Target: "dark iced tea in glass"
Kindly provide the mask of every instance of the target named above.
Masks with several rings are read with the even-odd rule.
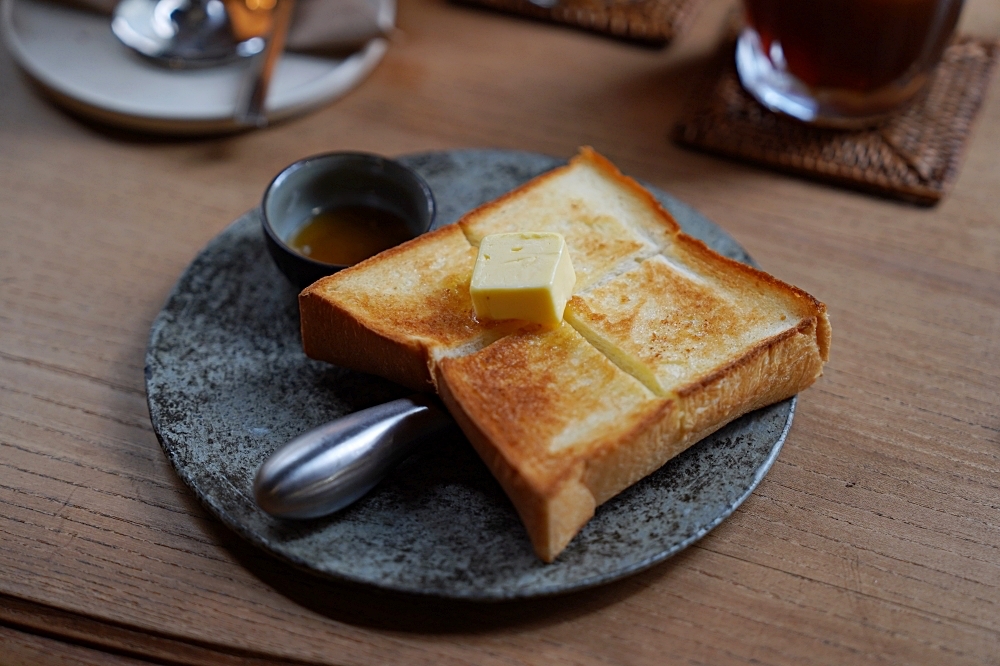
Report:
[[[737,64],[742,84],[766,106],[809,122],[838,126],[861,126],[878,120],[909,100],[921,90],[951,36],[961,10],[962,0],[744,0],[748,26],[741,35],[737,49]]]

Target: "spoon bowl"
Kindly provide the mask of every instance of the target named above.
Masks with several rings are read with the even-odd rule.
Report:
[[[121,0],[115,8],[111,25],[113,33],[123,44],[143,56],[159,64],[175,69],[211,67],[254,55],[262,51],[266,41],[258,36],[240,42],[234,35],[226,8],[222,0]]]

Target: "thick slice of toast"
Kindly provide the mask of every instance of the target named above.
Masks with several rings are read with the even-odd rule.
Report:
[[[515,322],[479,322],[475,319],[469,287],[477,252],[457,225],[450,225],[388,250],[368,260],[312,285],[299,296],[304,350],[308,356],[345,367],[383,376],[416,390],[434,391],[431,370],[433,357],[459,352],[464,348],[479,348],[519,326]]]
[[[550,562],[590,518],[599,502],[585,483],[588,462],[604,456],[606,452],[638,445],[637,439],[649,434],[648,424],[660,420],[666,404],[596,349],[565,322],[556,330],[530,328],[506,337],[477,352],[461,357],[443,359],[438,365],[438,385],[444,402],[517,508],[540,558]]]
[[[435,389],[511,499],[541,560],[552,561],[593,514],[596,507],[708,434],[746,412],[787,398],[816,381],[829,354],[830,330],[825,307],[809,295],[762,272],[723,257],[685,234],[649,193],[586,147],[569,163],[466,215],[463,219],[309,286],[300,297],[304,349],[310,356],[385,377],[417,389]],[[521,322],[479,322],[474,316],[468,287],[479,241],[488,234],[512,231],[557,231],[565,237],[578,278],[563,324],[553,331]]]

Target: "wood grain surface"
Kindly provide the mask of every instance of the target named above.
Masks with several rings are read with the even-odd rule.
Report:
[[[3,53],[0,64],[0,664],[682,664],[1000,664],[1000,92],[993,81],[953,192],[940,206],[924,209],[827,187],[681,149],[667,139],[687,89],[722,35],[731,0],[708,0],[689,33],[665,50],[646,49],[579,32],[431,0],[401,0],[397,32],[385,61],[359,89],[314,114],[262,131],[209,139],[175,140],[131,135],[81,121],[48,103]],[[326,150],[355,149],[388,154],[471,146],[516,148],[568,157],[581,144],[591,144],[628,172],[676,195],[731,232],[768,271],[827,302],[834,327],[833,355],[824,378],[802,395],[794,425],[777,463],[751,498],[709,536],[670,561],[620,582],[582,593],[530,602],[482,605],[436,602],[315,580],[253,549],[206,514],[169,466],[150,427],[143,388],[143,359],[150,325],[177,277],[205,243],[257,202],[272,175],[297,158]],[[962,23],[966,31],[1000,37],[1000,7],[992,0],[969,0]]]

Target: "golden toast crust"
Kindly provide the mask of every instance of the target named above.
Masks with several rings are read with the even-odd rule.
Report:
[[[552,562],[594,513],[596,507],[705,436],[747,412],[789,397],[816,381],[829,355],[830,327],[825,306],[810,295],[763,272],[720,255],[685,234],[651,194],[591,149],[585,147],[567,166],[556,169],[467,214],[460,221],[385,252],[307,288],[300,297],[304,349],[309,356],[384,377],[418,390],[435,390],[513,502],[541,560]],[[479,322],[474,318],[468,288],[478,240],[489,233],[514,230],[564,232],[579,279],[563,325],[553,331],[519,322]],[[689,344],[701,360],[684,364],[676,346],[708,334],[702,345]]]
[[[306,288],[299,296],[301,329],[304,350],[309,357],[384,377],[419,391],[435,391],[431,367],[433,354],[465,346],[482,346],[513,328],[509,323],[476,321],[468,288],[477,252],[455,224],[425,234],[321,280]]]

